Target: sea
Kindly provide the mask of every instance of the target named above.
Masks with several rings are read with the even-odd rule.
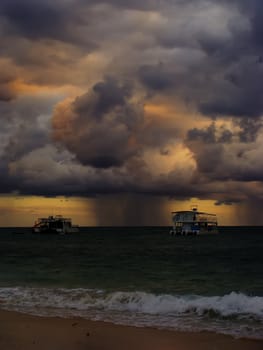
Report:
[[[111,322],[117,324],[185,331],[207,331],[226,334],[239,338],[263,339],[263,227],[219,227],[219,234],[198,236],[169,236],[169,227],[82,227],[79,233],[64,235],[44,235],[32,234],[30,228],[0,228],[0,308],[41,316],[82,317],[87,319]]]

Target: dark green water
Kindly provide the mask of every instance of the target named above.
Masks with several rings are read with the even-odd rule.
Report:
[[[254,295],[263,295],[263,230],[258,228],[221,228],[220,235],[192,237],[173,237],[168,234],[169,228],[82,228],[81,233],[75,235],[61,236],[54,236],[32,235],[28,229],[0,229],[0,286],[51,286],[100,288],[110,290],[138,290],[157,293],[168,293],[214,295],[221,295],[234,291]]]
[[[1,307],[31,313],[55,315],[78,315],[89,318],[134,325],[189,330],[208,330],[240,336],[263,338],[263,227],[221,227],[219,235],[207,235],[195,237],[187,237],[169,236],[169,227],[115,228],[105,228],[82,228],[80,234],[64,235],[34,235],[28,229],[14,228],[0,228],[0,297]]]

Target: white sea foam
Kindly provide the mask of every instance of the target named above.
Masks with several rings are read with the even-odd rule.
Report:
[[[14,288],[0,288],[0,300],[2,308],[32,313],[41,315],[78,316],[94,319],[141,326],[154,326],[160,328],[191,330],[209,330],[241,336],[263,338],[263,297],[257,296],[250,296],[235,292],[222,296],[174,295],[159,295],[143,292],[116,292],[108,293],[104,291],[80,288],[76,289],[53,288],[29,288],[18,287]]]

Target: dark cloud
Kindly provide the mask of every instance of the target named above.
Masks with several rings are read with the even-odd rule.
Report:
[[[80,3],[85,4],[90,4],[103,5],[101,4],[114,6],[118,8],[130,9],[141,10],[150,10],[159,9],[162,5],[165,6],[165,4],[170,2],[170,0],[163,0],[161,5],[160,1],[158,0],[146,0],[142,2],[143,1],[137,0],[125,0],[127,1],[119,0],[80,0]]]
[[[216,94],[207,102],[200,105],[200,111],[209,115],[224,115],[242,117],[258,117],[263,113],[262,91],[263,65],[256,60],[258,59],[254,57],[250,60],[246,61],[245,59],[241,62],[235,65],[235,67],[229,67],[230,73],[225,74],[224,79],[227,83],[222,84],[222,87],[218,87],[215,91]],[[222,91],[224,87],[226,91]]]
[[[0,101],[4,101],[7,102],[13,100],[16,96],[16,94],[12,88],[7,84],[0,84]]]
[[[131,88],[130,83],[122,83],[112,78],[107,78],[105,81],[95,84],[91,92],[77,98],[71,105],[71,111],[68,115],[64,115],[63,110],[56,112],[53,120],[54,134],[54,138],[68,148],[77,158],[82,164],[91,165],[98,168],[106,168],[114,166],[120,166],[137,153],[139,149],[136,141],[136,129],[143,119],[143,111],[142,106],[138,103],[133,103],[130,98],[131,92]]]
[[[11,24],[15,26],[20,33],[30,37],[47,37],[49,36],[60,28],[61,17],[59,11],[59,9],[55,7],[55,3],[40,1],[36,2],[31,0],[25,0],[23,1],[2,1],[1,4],[0,9],[2,16],[5,16]]]
[[[225,143],[229,143],[232,141],[233,137],[233,132],[226,128],[224,125],[217,129],[215,123],[211,123],[211,125],[206,128],[202,129],[194,128],[195,129],[190,129],[187,134],[187,140],[190,141],[200,141],[205,144]]]
[[[140,67],[138,72],[141,80],[146,86],[151,88],[153,90],[160,91],[165,90],[171,88],[175,85],[175,78],[171,72],[165,68],[163,64],[159,63],[158,65],[154,66],[148,65],[144,65]]]
[[[1,123],[0,136],[0,165],[1,177],[0,192],[4,193],[16,191],[23,185],[22,174],[15,175],[11,170],[11,164],[18,161],[25,156],[37,148],[42,147],[50,142],[49,131],[50,133],[49,123],[52,107],[55,102],[53,96],[44,96],[32,99],[31,97],[20,97],[10,102],[0,102],[0,119]],[[29,180],[25,179],[25,183]],[[41,162],[40,158],[38,161]]]
[[[13,86],[11,85],[15,82],[16,78],[15,69],[10,63],[5,60],[1,60],[0,63],[0,101],[8,102],[16,98],[16,93]]]
[[[262,182],[262,137],[261,118],[263,110],[262,85],[263,78],[262,13],[262,1],[169,0],[163,1],[112,0],[107,1],[61,0],[15,0],[11,1],[3,0],[0,4],[1,25],[0,30],[2,64],[0,70],[0,153],[1,191],[17,191],[29,194],[94,196],[100,194],[133,193],[137,195],[126,203],[122,215],[129,224],[142,213],[132,209],[141,194],[182,198],[196,197],[214,199],[217,205],[234,203],[253,196],[260,196],[250,183]],[[40,99],[37,92],[44,84],[46,89]],[[55,85],[60,89],[57,97],[52,100]],[[70,101],[63,99],[68,96],[74,96]],[[160,208],[153,206],[152,211],[157,212]],[[52,93],[46,93],[52,84]],[[50,95],[45,102],[44,94]],[[60,98],[60,103],[52,110]],[[185,109],[180,113],[182,104]]]
[[[259,181],[263,180],[261,168],[262,167],[261,154],[261,141],[257,137],[261,124],[259,121],[252,121],[249,119],[240,119],[238,124],[234,119],[234,124],[239,126],[242,131],[231,132],[224,128],[216,128],[215,124],[211,124],[207,129],[193,129],[188,132],[186,143],[193,153],[197,166],[197,177],[204,176],[207,182],[220,181],[238,181],[242,182]]]
[[[71,0],[67,1],[59,0],[38,0],[37,2],[33,0],[2,0],[0,6],[0,15],[5,22],[5,30],[7,35],[15,35],[25,37],[33,40],[46,39],[51,39],[64,41],[84,46],[90,49],[96,46],[91,36],[82,35],[93,21],[93,8],[104,5],[116,7],[117,9],[144,10],[152,10],[160,8],[160,3],[156,0],[148,0],[143,2],[135,0],[128,1],[114,0],[94,1],[96,0]]]
[[[60,195],[90,197],[102,195],[112,195],[123,194],[124,198],[128,194],[138,196],[166,196],[186,199],[189,198],[189,189],[192,195],[205,196],[203,189],[195,186],[189,182],[188,175],[178,174],[175,170],[168,176],[154,176],[145,165],[142,161],[135,160],[134,164],[130,161],[126,168],[119,169],[117,168],[97,169],[79,164],[71,153],[62,149],[58,149],[53,146],[47,145],[41,148],[35,149],[14,162],[10,162],[8,168],[8,174],[7,178],[9,182],[13,186],[13,190],[23,194],[30,194],[50,196]]]
[[[169,94],[176,94],[181,97],[187,102],[196,105],[200,112],[210,116],[259,117],[263,111],[262,95],[263,65],[259,62],[257,57],[253,57],[249,60],[240,58],[241,61],[233,65],[231,61],[227,67],[225,62],[219,62],[212,57],[208,57],[201,63],[199,67],[184,67],[184,72],[176,71],[176,67],[171,62],[161,65],[143,66],[139,71],[139,77],[142,83],[149,89],[156,93],[161,93],[165,90],[169,90]]]
[[[199,21],[192,13],[186,12],[193,24],[182,29],[180,25],[160,30],[156,35],[161,45],[177,50],[178,54],[173,57],[167,57],[162,63],[142,65],[138,72],[139,78],[144,85],[155,93],[163,93],[164,90],[181,97],[188,103],[194,104],[201,113],[211,116],[259,117],[263,111],[262,87],[263,69],[262,59],[263,55],[262,36],[263,28],[261,15],[262,11],[262,2],[256,1],[246,4],[242,1],[231,2],[211,2],[211,6],[217,6],[218,12],[214,10],[216,32],[212,26],[210,33],[203,20]],[[186,2],[198,9],[198,2]],[[225,24],[220,26],[220,16]],[[200,9],[200,17],[204,15]],[[167,46],[167,39],[170,44]]]
[[[95,118],[101,119],[105,114],[109,112],[117,106],[123,108],[127,101],[131,96],[131,91],[132,87],[128,81],[124,84],[120,84],[114,79],[109,77],[105,81],[96,83],[93,87],[94,97],[94,101],[90,101],[90,94],[86,94],[76,98],[75,102],[73,104],[73,108],[74,112],[81,116],[85,119],[88,113],[90,118]]]
[[[85,197],[85,189],[83,181],[75,181],[82,176],[76,173],[82,171],[78,167],[74,168],[74,161],[71,165],[70,159],[73,158],[65,151],[61,150],[61,151],[49,145],[45,145],[44,147],[35,148],[14,161],[9,162],[8,169],[8,180],[13,183],[14,190],[22,194],[29,194],[49,196],[64,195],[70,195],[79,194],[82,190]]]
[[[0,168],[1,176],[0,189],[0,193],[12,193],[17,187],[17,178],[13,177],[11,177],[9,171],[8,166],[5,162],[4,163],[0,157]]]
[[[91,38],[81,35],[81,27],[88,25],[88,17],[84,20],[81,13],[84,8],[78,6],[82,3],[78,0],[66,1],[57,0],[53,1],[49,0],[41,0],[37,1],[31,0],[11,0],[13,1],[2,0],[0,6],[0,15],[2,18],[4,24],[2,28],[4,36],[17,37],[17,38],[22,37],[29,39],[34,43],[35,41],[48,39],[71,43],[77,46],[85,47],[87,51],[95,47],[94,41]]]
[[[26,125],[21,125],[12,136],[9,141],[4,150],[5,154],[8,155],[8,160],[11,161],[18,159],[23,155],[28,153],[34,149],[43,146],[49,142],[49,136],[46,130],[40,130],[37,126],[32,130],[32,126]],[[23,138],[23,143],[21,143],[21,138]]]
[[[215,133],[216,129],[214,124],[212,124],[206,129],[201,129],[195,128],[188,131],[188,140],[202,140],[205,144],[214,143],[216,142],[216,138]]]
[[[242,118],[237,119],[233,119],[234,125],[239,127],[240,131],[233,132],[228,129],[223,125],[219,128],[216,127],[215,123],[212,123],[206,128],[201,129],[197,128],[191,129],[188,131],[187,138],[188,141],[200,141],[204,144],[214,144],[218,143],[227,144],[232,142],[235,136],[239,142],[244,143],[252,143],[256,141],[257,137],[260,132],[262,125],[262,119]]]
[[[241,129],[241,130],[239,133],[239,137],[241,142],[247,143],[255,141],[257,137],[260,132],[262,125],[262,121],[260,120],[249,118],[242,118],[238,124]]]

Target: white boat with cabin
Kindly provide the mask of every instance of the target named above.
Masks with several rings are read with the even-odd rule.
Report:
[[[175,235],[191,235],[210,234],[214,234],[218,233],[218,225],[217,218],[216,214],[212,214],[198,211],[196,206],[190,210],[182,211],[178,211],[172,212],[172,216],[173,226],[171,230],[170,229],[170,234]]]

